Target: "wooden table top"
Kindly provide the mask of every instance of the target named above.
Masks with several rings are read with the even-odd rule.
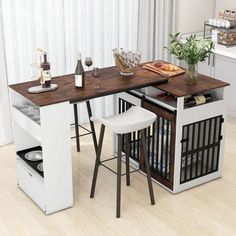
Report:
[[[162,84],[155,86],[153,86],[164,91],[165,92],[169,93],[174,96],[179,97],[181,97],[189,95],[202,94],[207,91],[210,90],[219,88],[224,87],[230,85],[227,83],[222,81],[203,75],[199,74],[197,80],[197,84],[195,85],[188,85],[186,82],[185,77],[185,74],[180,75],[176,76],[170,78],[166,84]]]
[[[34,103],[38,106],[44,106],[67,101],[74,103],[108,95],[140,88],[148,86],[153,86],[171,94],[176,97],[180,97],[192,94],[200,94],[208,90],[214,89],[230,85],[229,84],[203,75],[199,75],[197,85],[187,85],[186,83],[184,74],[172,77],[168,79],[161,75],[142,68],[143,63],[137,67],[133,76],[127,77],[121,76],[118,69],[115,67],[109,67],[101,69],[101,75],[99,79],[100,88],[95,88],[95,77],[86,77],[85,82],[85,86],[82,88],[75,87],[74,82],[74,74],[65,75],[52,78],[52,83],[58,84],[58,88],[53,91],[37,94],[32,94],[28,93],[28,88],[39,85],[39,81],[33,81],[10,85],[11,88]]]
[[[95,98],[131,90],[152,85],[156,85],[161,83],[165,83],[169,80],[162,76],[147,70],[143,69],[140,64],[135,70],[135,75],[127,77],[119,75],[119,70],[115,67],[109,67],[101,69],[101,75],[98,80],[99,82],[100,88],[95,88],[95,78],[91,76],[85,78],[85,85],[83,88],[79,88],[75,87],[74,80],[74,74],[66,75],[61,76],[52,78],[52,83],[58,84],[58,88],[56,90],[48,92],[36,94],[32,94],[28,93],[28,88],[39,85],[39,81],[33,81],[10,85],[10,87],[17,92],[31,101],[38,106],[44,106],[58,103],[68,101],[72,103],[83,101]]]

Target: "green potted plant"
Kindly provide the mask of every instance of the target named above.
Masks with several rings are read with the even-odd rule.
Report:
[[[205,39],[197,37],[195,34],[191,35],[187,38],[184,40],[180,38],[180,33],[178,33],[174,35],[170,34],[170,40],[171,38],[169,52],[177,57],[177,59],[186,61],[186,80],[188,84],[193,85],[197,83],[197,74],[198,62],[203,62],[210,54],[214,48],[214,44],[212,41]]]

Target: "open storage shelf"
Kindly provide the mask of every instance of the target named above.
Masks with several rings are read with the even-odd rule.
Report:
[[[30,161],[25,158],[25,156],[28,152],[32,151],[41,150],[42,152],[42,148],[40,146],[36,146],[38,147],[35,147],[19,151],[16,153],[24,162],[37,172],[40,176],[44,177],[44,176],[43,172],[38,170],[37,166],[42,162],[42,160],[38,161]]]
[[[26,108],[19,107],[15,106],[13,106],[13,107],[25,116],[32,120],[34,122],[38,125],[40,125],[40,116],[37,116],[36,118],[36,116],[32,114],[28,114],[30,113],[26,111]]]
[[[68,101],[47,106],[40,106],[25,97],[13,89],[11,89],[12,114],[13,120],[12,125],[14,137],[14,141],[16,152],[16,162],[17,180],[19,188],[37,205],[47,214],[50,214],[72,206],[73,204],[73,196],[71,152],[71,143],[70,136],[71,132],[70,127],[70,105]],[[25,158],[25,154],[36,150],[43,150],[43,160],[35,161],[30,161]],[[43,172],[38,169],[38,165],[43,163]],[[60,120],[56,118],[60,116]]]
[[[226,28],[219,26],[209,24],[209,21],[205,21],[204,24],[204,32],[203,37],[206,38],[210,38],[210,33],[212,29],[217,29],[220,31],[217,36],[217,43],[224,46],[229,47],[235,46],[236,44],[236,29],[235,25],[231,26],[228,28]]]

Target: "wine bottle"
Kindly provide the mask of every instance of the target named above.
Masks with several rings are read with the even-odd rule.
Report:
[[[44,59],[45,60],[41,63],[41,67],[44,71],[49,70],[50,70],[50,65],[48,61],[47,60],[47,52],[45,52],[43,53]]]
[[[44,55],[44,60],[41,64],[42,73],[43,81],[43,87],[50,87],[51,85],[51,79],[50,64],[47,60],[47,52],[44,52],[43,57]]]
[[[189,107],[202,104],[206,103],[212,100],[212,98],[211,94],[204,94],[206,95],[202,95],[194,96],[190,98],[186,99],[185,104],[185,105]]]
[[[81,60],[81,53],[79,52],[77,56],[77,64],[75,72],[75,86],[78,87],[83,87],[84,85],[84,80],[85,74],[84,76],[84,71]]]

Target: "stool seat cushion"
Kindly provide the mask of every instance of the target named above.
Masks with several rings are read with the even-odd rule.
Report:
[[[133,106],[128,110],[123,113],[113,116],[105,118],[91,117],[91,120],[100,122],[115,133],[120,134],[128,133],[144,129],[148,127],[154,122],[156,118],[156,114],[150,111],[138,106]]]

